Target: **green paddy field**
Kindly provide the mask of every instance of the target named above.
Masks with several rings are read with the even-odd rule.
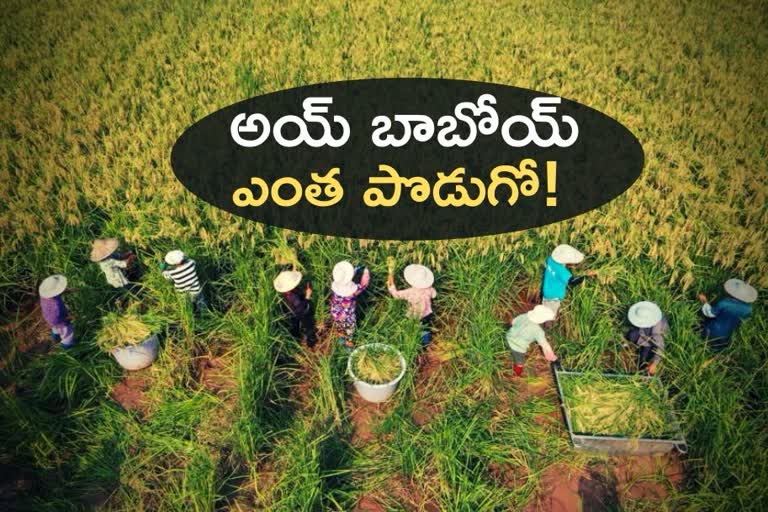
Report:
[[[681,510],[765,510],[768,506],[768,311],[768,208],[768,5],[764,2],[448,2],[232,2],[3,0],[0,24],[0,509],[50,511],[90,509],[136,511],[278,510],[415,511],[588,510],[579,482],[607,482],[608,491],[598,493],[615,509],[634,511]],[[248,97],[306,84],[374,77],[442,77],[509,84],[563,96],[602,111],[629,128],[644,146],[646,162],[642,177],[627,193],[600,209],[562,223],[524,232],[458,241],[389,243],[328,238],[279,230],[233,217],[186,192],[170,170],[170,148],[185,128],[206,115]],[[544,259],[556,244],[568,242],[582,249],[598,278],[572,290],[550,335],[564,367],[577,370],[634,371],[634,351],[624,340],[626,309],[637,300],[655,300],[668,315],[672,328],[659,376],[670,391],[690,449],[685,456],[627,458],[584,455],[571,449],[546,361],[532,350],[525,378],[512,379],[512,362],[504,342],[504,324],[536,300]],[[319,348],[311,352],[288,336],[273,283],[280,259],[296,259],[314,284],[318,320],[327,320],[331,268],[344,257],[368,265],[374,278],[362,304],[357,342],[388,342],[405,353],[409,368],[393,400],[376,407],[361,401],[348,382],[345,351],[324,332]],[[88,257],[92,239],[117,235],[140,256],[145,305],[168,321],[159,358],[149,369],[128,374],[94,344],[102,319],[120,300]],[[694,331],[699,321],[697,292],[722,297],[722,282],[733,275],[750,281],[760,291],[754,312],[724,353],[713,355]],[[437,277],[437,331],[431,348],[420,358],[416,325],[405,317],[405,305],[386,295],[387,258],[394,256],[399,270],[415,260],[431,266]],[[60,271],[79,292],[65,298],[75,318],[78,347],[66,352],[53,346],[36,305],[39,280]],[[158,264],[171,248],[180,248],[197,260],[211,300],[212,312],[197,317],[159,273]]]

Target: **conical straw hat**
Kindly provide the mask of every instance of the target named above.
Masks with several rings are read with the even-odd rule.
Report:
[[[93,241],[90,257],[91,261],[96,262],[101,261],[116,251],[119,245],[119,241],[115,238],[108,238],[106,239],[98,239]]]
[[[649,301],[642,301],[632,305],[629,309],[628,316],[630,323],[636,327],[643,328],[650,328],[657,324],[662,318],[662,312],[658,305]]]
[[[434,282],[434,276],[431,270],[426,266],[418,264],[410,264],[404,268],[404,277],[407,283],[416,288],[430,288]]]
[[[43,280],[39,287],[39,295],[43,298],[52,298],[58,296],[66,290],[67,285],[67,281],[66,277],[60,274],[56,274],[50,276]]]
[[[273,284],[276,291],[283,293],[290,291],[297,287],[301,281],[302,277],[301,272],[295,271],[283,271],[274,279]]]

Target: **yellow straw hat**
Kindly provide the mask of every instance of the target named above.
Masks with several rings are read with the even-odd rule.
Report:
[[[93,241],[92,248],[90,255],[90,260],[93,262],[98,262],[103,260],[115,252],[119,245],[119,241],[115,238],[108,238],[106,239],[98,239]]]

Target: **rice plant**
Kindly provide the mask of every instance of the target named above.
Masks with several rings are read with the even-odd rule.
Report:
[[[546,332],[565,369],[635,373],[635,347],[625,340],[627,307],[640,299],[657,301],[672,326],[659,369],[691,451],[684,457],[685,481],[674,483],[660,470],[621,483],[618,496],[627,510],[764,510],[768,465],[765,397],[768,393],[765,289],[768,284],[766,184],[766,50],[764,5],[751,0],[734,7],[713,2],[455,4],[428,0],[388,3],[330,1],[321,5],[298,1],[244,6],[236,2],[70,2],[63,5],[9,1],[0,20],[0,199],[0,461],[3,510],[351,510],[377,506],[391,510],[515,510],[542,507],[555,479],[579,474],[594,461],[619,466],[622,459],[576,453],[568,443],[545,360],[531,347],[528,377],[513,381],[504,336],[505,321],[524,310],[539,291],[543,261],[557,243],[572,243],[584,251],[597,277],[569,290],[557,322]],[[170,167],[169,150],[183,129],[211,112],[254,95],[307,84],[379,76],[450,77],[514,85],[571,98],[606,113],[628,127],[644,145],[646,169],[627,193],[593,212],[534,230],[468,240],[393,242],[331,238],[250,223],[199,201],[177,182]],[[295,265],[313,285],[317,324],[327,324],[331,268],[343,258],[370,267],[373,283],[360,302],[356,343],[385,342],[403,352],[408,368],[392,400],[379,406],[360,404],[346,374],[348,353],[333,340],[312,352],[288,335],[271,281],[283,265]],[[148,312],[165,319],[158,360],[139,373],[126,373],[96,342],[105,315],[118,314],[133,296],[110,288],[87,254],[92,239],[114,235],[137,253],[142,273],[138,297]],[[760,298],[727,350],[715,356],[700,339],[697,291],[716,296],[732,274],[760,287]],[[406,305],[387,296],[386,274],[415,262],[430,266],[436,274],[435,331],[430,348],[420,349],[418,322],[406,317]],[[66,352],[54,346],[35,306],[40,279],[54,272],[63,272],[78,291],[65,297],[74,318],[77,346]],[[158,272],[164,253],[180,247],[198,261],[211,307],[201,315]],[[630,490],[637,480],[663,485],[666,496],[638,500]]]

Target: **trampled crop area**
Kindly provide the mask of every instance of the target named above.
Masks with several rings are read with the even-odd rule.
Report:
[[[474,2],[287,2],[247,6],[240,2],[7,2],[3,4],[0,145],[0,314],[0,508],[60,511],[101,506],[104,510],[553,510],[585,498],[580,482],[604,482],[615,491],[598,494],[627,510],[765,510],[768,499],[767,337],[768,129],[768,10],[764,3],[698,2],[567,2],[558,4]],[[347,240],[287,232],[239,219],[198,200],[176,181],[170,166],[170,148],[185,128],[209,113],[248,97],[306,84],[347,79],[396,76],[456,78],[509,84],[564,96],[604,112],[632,130],[645,148],[645,172],[627,193],[596,211],[544,228],[480,239],[406,243]],[[638,300],[654,300],[668,316],[672,328],[659,376],[668,388],[690,450],[684,455],[633,458],[594,456],[574,451],[567,438],[547,362],[532,348],[524,378],[514,379],[503,326],[539,292],[543,260],[556,244],[568,242],[582,249],[597,277],[570,291],[559,320],[548,333],[564,367],[581,371],[634,372],[635,352],[624,339],[627,307]],[[343,258],[369,265],[373,281],[361,304],[357,342],[388,342],[405,354],[408,369],[393,399],[378,406],[361,401],[346,376],[347,354],[325,330],[313,352],[289,336],[272,282],[283,259],[295,258],[313,284],[318,323],[327,320],[332,265]],[[103,318],[122,300],[88,256],[93,238],[119,237],[139,255],[145,308],[165,321],[157,362],[140,372],[125,372],[95,342]],[[761,295],[727,350],[715,356],[698,337],[698,292],[722,297],[722,281],[734,275],[753,283]],[[387,257],[395,257],[399,283],[403,266],[416,260],[434,268],[436,331],[431,347],[420,356],[417,324],[405,318],[405,305],[386,294]],[[64,273],[77,292],[67,296],[79,344],[67,352],[53,346],[36,305],[39,281],[52,273]],[[157,270],[166,251],[178,247],[196,259],[210,299],[210,312],[197,316]]]

